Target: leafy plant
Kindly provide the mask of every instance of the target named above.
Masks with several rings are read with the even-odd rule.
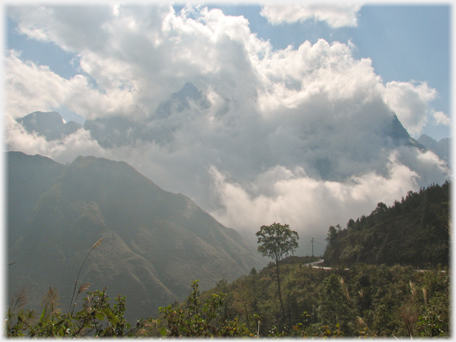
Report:
[[[216,336],[220,337],[249,336],[253,336],[245,325],[239,323],[237,317],[233,320],[228,320],[226,316],[222,315],[218,309],[222,306],[225,295],[223,293],[219,295],[214,293],[203,303],[199,300],[199,286],[198,281],[192,281],[192,291],[188,297],[188,305],[186,308],[182,307],[174,308],[171,305],[166,307],[160,307],[159,310],[164,317],[167,323],[168,329],[163,328],[159,331],[162,336],[177,337],[212,337]]]
[[[49,302],[45,304],[43,309],[39,318],[35,317],[34,312],[21,310],[16,313],[8,309],[6,324],[6,336],[11,337],[21,336],[40,337],[117,337],[134,336],[146,325],[146,321],[140,319],[133,328],[124,318],[125,308],[125,297],[117,297],[113,306],[109,303],[110,299],[107,295],[106,288],[102,291],[88,292],[83,304],[83,309],[74,314],[62,314],[52,306]],[[47,298],[55,298],[55,291],[53,290],[48,292]]]

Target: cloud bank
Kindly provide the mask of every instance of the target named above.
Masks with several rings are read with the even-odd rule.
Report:
[[[76,56],[80,73],[69,80],[59,76],[48,67],[22,60],[19,51],[9,51],[6,57],[6,139],[9,149],[45,155],[63,163],[70,162],[79,155],[91,155],[126,161],[166,190],[187,194],[223,223],[240,231],[251,240],[261,225],[275,222],[288,223],[303,236],[318,238],[321,244],[317,252],[322,253],[328,227],[371,212],[379,201],[391,204],[409,191],[434,182],[441,183],[450,176],[446,167],[434,154],[398,142],[394,113],[413,137],[420,133],[429,116],[447,125],[446,114],[434,112],[430,104],[438,94],[425,83],[403,82],[383,83],[380,76],[376,75],[369,59],[354,59],[351,44],[321,40],[313,44],[307,41],[296,49],[273,50],[270,44],[251,33],[248,21],[243,17],[225,16],[221,10],[188,5],[177,14],[171,5],[142,7],[117,5],[107,6],[8,7],[8,13],[18,24],[18,31],[30,38],[54,44]],[[122,136],[127,142],[107,148],[83,128],[60,141],[49,141],[28,133],[14,120],[31,112],[53,110],[63,105],[101,127],[114,127],[111,120],[124,119],[122,125],[110,130],[111,137]],[[186,96],[180,103],[175,95],[188,83],[194,84],[205,101]],[[303,253],[311,248],[302,241]]]
[[[270,23],[275,25],[285,23],[291,23],[308,20],[323,21],[333,28],[350,27],[357,27],[357,13],[360,9],[362,5],[351,5],[343,4],[339,5],[333,4],[292,4],[290,5],[268,5],[264,6],[261,12],[261,15],[267,18]]]

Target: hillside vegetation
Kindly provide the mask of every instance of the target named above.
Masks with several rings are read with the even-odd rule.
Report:
[[[250,273],[230,283],[222,280],[213,289],[200,293],[197,282],[193,282],[187,301],[160,308],[161,313],[158,317],[141,320],[131,326],[124,318],[125,298],[118,297],[114,303],[110,302],[105,291],[86,294],[83,309],[73,315],[60,311],[49,298],[49,290],[42,311],[32,312],[13,304],[8,312],[6,324],[9,336],[118,336],[172,337],[249,336],[327,337],[368,336],[372,337],[449,336],[449,270],[433,270],[418,272],[409,266],[357,265],[348,270],[342,269],[327,270],[291,263],[281,265],[282,293],[286,315],[284,320],[279,302],[275,268],[272,264],[258,272],[254,268]]]
[[[217,287],[203,294],[201,298],[209,298],[213,293],[226,295],[222,313],[245,325],[251,333],[263,336],[380,336],[449,336],[449,277],[447,273],[436,270],[417,272],[410,266],[394,266],[361,264],[347,270],[338,269],[326,270],[295,264],[281,265],[282,295],[287,317],[282,321],[275,271],[272,265],[258,272],[253,271],[249,274],[229,284],[220,281]]]
[[[407,196],[400,201],[395,201],[391,207],[387,207],[384,203],[378,203],[377,208],[368,216],[363,216],[355,221],[351,218],[344,229],[339,225],[330,227],[327,239],[328,243],[324,256],[325,264],[330,266],[339,265],[349,266],[362,262],[371,264],[402,265],[410,265],[418,267],[437,266],[447,266],[449,262],[449,237],[450,183],[446,182],[442,185],[432,185],[417,192],[408,192]]]
[[[97,281],[91,288],[102,289],[103,281],[110,282],[111,288],[88,293],[84,283],[79,287],[76,311],[66,311],[67,301],[60,302],[56,289],[50,286],[39,310],[26,309],[26,291],[19,291],[12,298],[5,322],[7,336],[66,337],[101,336],[187,337],[255,336],[312,337],[414,337],[449,336],[450,323],[449,226],[449,198],[451,183],[431,186],[416,193],[410,191],[406,197],[389,208],[381,202],[369,216],[349,221],[346,228],[330,226],[325,257],[326,268],[310,265],[318,258],[293,256],[278,259],[262,269],[251,268],[250,273],[231,281],[219,276],[216,286],[201,293],[196,268],[200,259],[187,260],[194,277],[181,292],[188,294],[188,299],[179,303],[173,296],[152,299],[162,303],[157,314],[145,308],[143,318],[130,325],[127,321],[129,304],[137,312],[137,303],[147,299],[141,290],[133,293],[125,276],[133,277],[146,269],[148,258],[133,268],[134,258],[128,254],[145,241],[152,245],[154,239],[144,240],[147,235],[135,235],[134,225],[123,231],[121,216],[117,231],[108,233],[105,227],[114,225],[105,213],[110,207],[114,215],[125,207],[134,212],[149,209],[132,206],[118,197],[109,208],[104,208],[97,187],[113,189],[104,178],[92,179],[90,168],[101,168],[101,174],[109,175],[125,168],[131,171],[126,164],[111,164],[91,158],[82,158],[66,168],[46,193],[41,195],[31,217],[30,231],[26,237],[17,239],[13,248],[28,246],[49,256],[49,265],[63,272],[53,274],[54,284],[63,276],[70,286],[62,287],[62,295],[70,296],[75,273],[87,252],[87,248],[78,250],[71,244],[78,239],[88,243],[94,232],[101,232],[103,240],[87,261],[87,273],[81,272],[81,278],[91,277]],[[196,223],[214,220],[192,207],[188,199],[164,192],[148,180],[139,178],[138,188],[150,187],[155,199],[164,198],[176,208],[184,208],[185,217],[200,217],[185,234],[195,234],[209,244],[231,235],[222,227],[211,231]],[[91,230],[80,232],[72,226],[64,226],[73,232],[69,241],[61,229],[65,216],[72,213]],[[80,255],[71,263],[56,261],[56,256],[68,257],[66,251]],[[176,262],[184,260],[190,251],[175,249]],[[39,235],[45,233],[56,247],[49,248],[45,241],[38,242]],[[182,216],[171,218],[176,230],[184,222]],[[38,219],[56,216],[50,225],[42,225]],[[66,205],[66,191],[74,197],[67,203],[80,203],[74,207]],[[30,270],[30,278],[45,270],[38,265],[36,270]],[[125,191],[117,187],[118,193],[108,193],[105,197],[114,198]],[[158,239],[169,245],[173,235]],[[161,211],[153,212],[153,217],[169,210],[165,204]],[[112,277],[98,275],[107,267]],[[166,281],[155,283],[151,281],[143,285],[158,284],[165,288]],[[161,273],[152,268],[148,271],[151,276]],[[120,296],[122,288],[128,291],[126,298]],[[108,300],[108,292],[116,296],[115,301]],[[122,260],[128,261],[119,272]],[[18,262],[25,263],[27,259],[17,258]],[[120,243],[106,246],[111,241]]]

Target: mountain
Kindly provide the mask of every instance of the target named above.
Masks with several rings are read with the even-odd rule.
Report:
[[[61,139],[83,127],[78,123],[71,121],[65,123],[60,114],[56,112],[44,112],[36,111],[17,120],[25,129],[29,134],[34,132],[37,134],[45,137],[47,141]]]
[[[187,295],[190,281],[199,279],[203,289],[210,287],[222,279],[232,280],[264,264],[259,254],[234,230],[223,226],[184,195],[171,193],[163,190],[126,163],[91,157],[79,157],[67,166],[60,165],[45,157],[29,156],[16,152],[8,152],[8,174],[13,176],[8,179],[8,230],[14,239],[10,239],[8,256],[9,262],[16,262],[8,268],[8,289],[10,295],[23,285],[27,285],[30,303],[38,305],[49,286],[56,287],[61,297],[62,310],[67,310],[78,270],[89,250],[96,241],[103,237],[102,243],[92,251],[81,273],[81,283],[92,283],[91,290],[108,287],[108,293],[112,298],[120,294],[127,296],[128,311],[127,316],[131,320],[156,314],[158,307],[183,299]],[[25,218],[18,224],[18,219],[21,215]]]
[[[407,131],[403,126],[399,120],[396,114],[393,114],[393,118],[390,124],[386,127],[385,131],[385,135],[389,137],[398,145],[413,146],[423,151],[425,150],[425,146],[424,146],[418,141],[412,138]]]
[[[151,117],[133,120],[133,119],[120,116],[114,116],[103,118],[97,118],[93,120],[87,119],[84,124],[84,129],[90,132],[91,136],[104,148],[118,147],[136,143],[137,140],[148,141],[154,141],[161,145],[171,142],[173,138],[173,132],[183,124],[176,120],[166,120],[171,116],[178,116],[184,113],[193,107],[202,110],[209,108],[210,104],[206,96],[191,83],[186,83],[180,91],[172,94],[168,99],[161,102]]]
[[[171,95],[160,103],[150,116],[142,119],[122,116],[112,116],[86,120],[83,126],[71,121],[65,124],[59,114],[55,112],[34,112],[18,120],[28,132],[35,132],[39,135],[43,135],[49,140],[58,139],[74,132],[82,127],[104,148],[111,148],[130,145],[134,145],[139,141],[155,142],[161,146],[171,143],[174,137],[174,132],[192,118],[186,116],[190,110],[195,109],[200,112],[210,108],[210,103],[206,95],[191,83],[186,83],[181,90]],[[386,146],[392,144],[396,146],[409,146],[424,150],[426,149],[421,143],[410,136],[397,117],[393,112],[391,120],[387,120],[377,128],[382,139],[382,144]],[[338,168],[330,160],[324,157],[319,157],[316,161],[316,167],[323,179],[333,180],[331,169]]]
[[[21,152],[8,152],[7,167],[7,199],[8,203],[7,208],[8,225],[15,228],[8,230],[8,245],[13,246],[24,234],[30,221],[32,212],[40,196],[48,190],[58,176],[62,173],[65,168],[64,166],[48,158],[37,155],[31,156],[25,154]]]
[[[438,142],[432,138],[424,134],[423,134],[418,138],[418,142],[425,146],[428,150],[430,150],[436,154],[439,158],[449,164],[450,152],[451,141],[450,138],[446,138],[442,139]]]
[[[363,216],[355,221],[350,218],[346,228],[330,226],[327,239],[328,243],[324,256],[325,264],[332,266],[344,265],[349,266],[359,263],[380,264],[393,265],[397,264],[423,267],[431,265],[435,267],[438,265],[449,266],[449,231],[450,183],[446,182],[442,185],[432,185],[425,189],[421,189],[418,193],[410,191],[401,202],[395,201],[394,206],[388,207],[380,202],[375,210],[368,216]]]
[[[170,115],[174,112],[181,112],[186,109],[190,109],[190,102],[193,101],[196,105],[202,109],[209,108],[210,104],[207,98],[191,83],[186,83],[182,89],[178,92],[172,94],[170,99],[160,103],[156,111],[156,116],[159,118],[164,118]]]

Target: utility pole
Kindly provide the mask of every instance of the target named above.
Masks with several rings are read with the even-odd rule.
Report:
[[[312,257],[314,257],[314,252],[313,245],[314,239],[313,237],[311,241],[312,245]]]

